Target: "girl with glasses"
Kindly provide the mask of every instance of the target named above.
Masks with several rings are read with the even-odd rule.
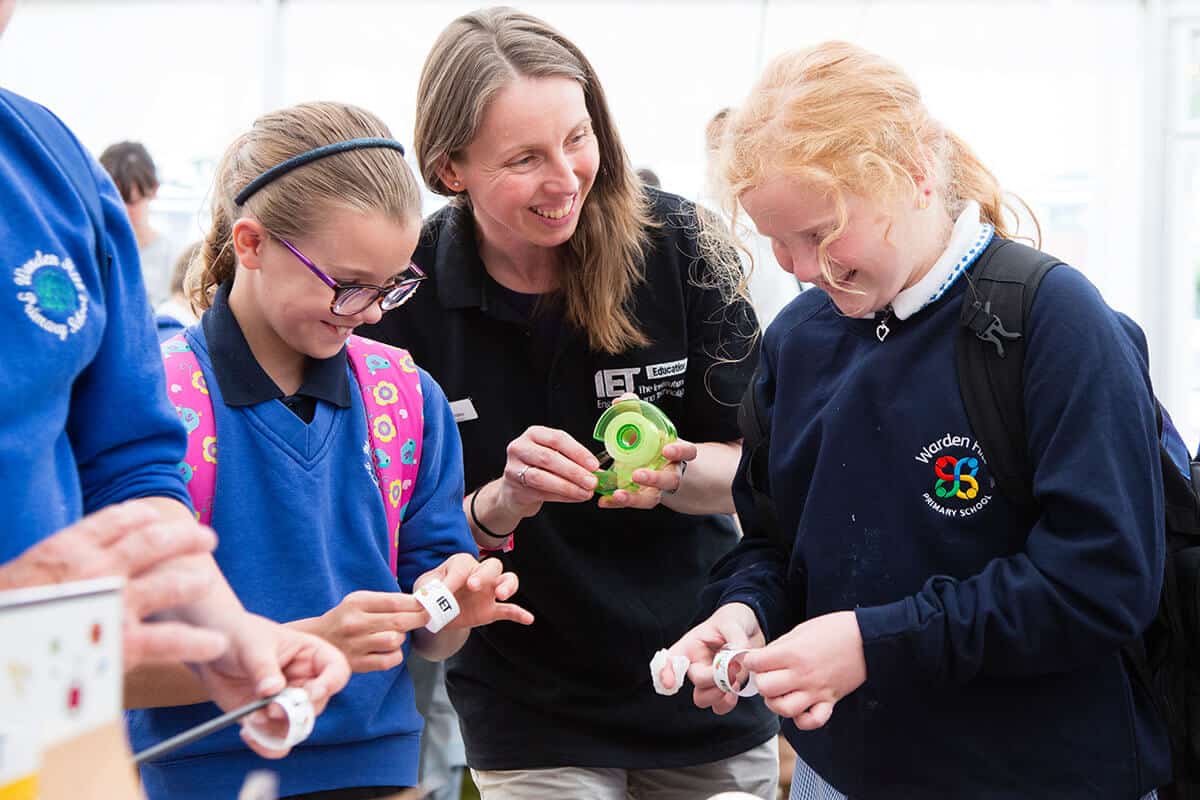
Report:
[[[464,484],[458,433],[441,388],[401,350],[361,341],[352,331],[406,302],[424,276],[411,260],[420,228],[420,194],[399,145],[375,116],[353,106],[314,102],[267,114],[229,147],[216,175],[212,226],[186,285],[194,305],[205,310],[201,321],[162,346],[170,395],[194,446],[180,465],[200,521],[209,521],[221,539],[216,558],[248,609],[327,639],[343,651],[357,674],[290,759],[276,766],[284,797],[329,800],[382,797],[416,783],[421,726],[404,660],[410,648],[437,661],[461,648],[470,627],[502,619],[529,625],[532,615],[507,601],[518,581],[494,559],[481,563],[460,505]],[[233,797],[247,772],[263,764],[230,730],[142,767],[142,778],[151,799]],[[164,706],[130,713],[130,726],[137,750],[215,715],[195,689],[184,669],[141,674],[134,682],[145,705]],[[425,629],[432,616],[415,591],[436,577],[453,594],[461,613],[439,633]]]

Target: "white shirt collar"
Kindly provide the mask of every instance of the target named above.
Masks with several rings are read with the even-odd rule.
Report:
[[[953,284],[958,277],[969,268],[991,241],[994,234],[994,226],[981,220],[979,203],[971,199],[957,218],[945,250],[925,275],[914,285],[900,292],[891,304],[893,314],[897,319],[905,320],[942,296]]]

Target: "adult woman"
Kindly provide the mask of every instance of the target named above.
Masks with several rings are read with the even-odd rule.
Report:
[[[772,797],[776,778],[774,727],[761,707],[751,703],[722,719],[697,714],[684,697],[660,698],[651,691],[647,665],[655,649],[687,628],[707,569],[735,543],[730,484],[740,449],[734,407],[749,376],[755,329],[753,313],[741,300],[727,306],[728,287],[696,250],[696,210],[679,198],[642,187],[628,164],[595,72],[577,47],[543,22],[506,8],[462,16],[443,31],[425,63],[419,91],[415,144],[424,178],[432,190],[455,198],[447,208],[427,219],[415,259],[430,275],[431,288],[415,298],[403,319],[386,319],[373,334],[408,348],[445,389],[460,420],[468,491],[463,503],[480,546],[501,549],[515,530],[514,548],[502,556],[508,568],[522,570],[521,604],[537,617],[528,632],[491,631],[474,634],[449,671],[451,697],[462,718],[468,758],[485,797],[641,796],[692,797],[729,787]],[[668,467],[633,475],[643,489],[592,502],[597,461],[586,446],[600,411],[627,391],[660,405],[686,440],[667,447]]]
[[[1012,242],[1000,186],[965,144],[931,117],[912,81],[891,63],[851,45],[833,42],[777,58],[728,125],[719,171],[729,200],[749,214],[785,269],[817,287],[781,313],[766,335],[756,395],[771,429],[767,479],[789,547],[773,546],[760,531],[744,469],[734,488],[750,534],[716,572],[717,612],[672,647],[701,663],[725,643],[751,649],[743,661],[770,707],[792,722],[784,730],[799,754],[793,797],[1046,797],[1131,799],[1149,795],[1170,776],[1165,731],[1148,694],[1123,663],[1121,648],[1142,634],[1157,610],[1163,565],[1162,475],[1144,339],[1128,320],[1113,312],[1083,276],[1060,263],[1044,275],[1024,327],[1023,398],[1035,513],[1029,515],[997,487],[961,397],[954,355],[964,293],[977,292],[975,264],[1041,255]],[[691,668],[696,703],[724,714],[739,701],[713,685],[711,669]],[[751,631],[743,641],[725,642],[721,630]]]

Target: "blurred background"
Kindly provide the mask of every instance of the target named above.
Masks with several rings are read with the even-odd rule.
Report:
[[[779,52],[831,38],[846,39],[892,57],[916,79],[936,116],[968,141],[1008,188],[1029,203],[1042,222],[1043,248],[1088,273],[1112,305],[1136,318],[1150,337],[1155,386],[1193,449],[1200,440],[1200,87],[1200,3],[1159,0],[833,1],[767,0],[532,0],[516,4],[559,28],[582,47],[602,78],[632,162],[657,172],[665,189],[696,199],[704,199],[704,124],[720,107],[737,104],[767,60]],[[144,142],[157,163],[162,186],[152,206],[153,223],[181,245],[201,237],[210,174],[225,145],[264,110],[304,100],[335,99],[361,104],[384,117],[400,140],[411,141],[416,85],[422,62],[437,33],[454,17],[479,6],[479,2],[386,0],[22,0],[0,47],[0,82],[56,110],[94,153],[124,138]]]

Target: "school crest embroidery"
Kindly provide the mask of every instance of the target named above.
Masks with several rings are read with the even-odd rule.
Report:
[[[18,288],[17,299],[24,304],[26,315],[39,327],[63,341],[83,328],[88,318],[88,295],[82,279],[70,258],[61,258],[55,254],[36,251],[34,257],[15,270],[13,280]]]
[[[990,503],[992,481],[986,474],[986,461],[979,443],[967,436],[947,435],[925,445],[914,458],[932,472],[926,476],[932,485],[923,495],[923,500],[930,509],[946,517],[965,518],[976,514]]]

